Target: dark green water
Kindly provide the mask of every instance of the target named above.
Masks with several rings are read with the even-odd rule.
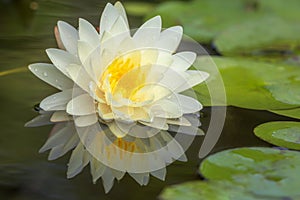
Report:
[[[41,99],[56,91],[32,75],[27,69],[27,65],[34,62],[48,62],[44,49],[56,46],[53,33],[53,28],[58,20],[64,20],[76,26],[78,17],[85,18],[96,26],[98,25],[99,15],[106,3],[105,1],[91,0],[86,2],[81,0],[42,0],[34,2],[27,0],[0,0],[0,90],[0,106],[1,110],[0,121],[0,199],[26,200],[45,199],[108,199],[112,200],[121,198],[126,199],[155,199],[163,188],[169,185],[201,178],[197,173],[197,169],[199,162],[198,153],[203,138],[196,139],[187,153],[189,160],[186,164],[177,162],[167,168],[168,172],[165,183],[152,177],[148,186],[142,188],[131,178],[127,176],[114,186],[109,194],[105,196],[101,182],[93,186],[88,167],[78,176],[70,180],[66,180],[66,171],[69,154],[60,159],[51,162],[47,161],[47,154],[38,154],[38,150],[46,140],[51,127],[24,128],[25,122],[37,115],[33,108]],[[255,111],[229,107],[225,125],[222,135],[213,152],[234,147],[249,146],[266,146],[267,144],[258,139],[253,135],[252,131],[255,126],[264,122],[275,120],[288,120],[288,118],[281,117],[264,111]],[[202,121],[204,131],[209,124],[210,108],[204,108]],[[129,19],[132,27],[136,27],[142,23],[142,19],[131,17]]]

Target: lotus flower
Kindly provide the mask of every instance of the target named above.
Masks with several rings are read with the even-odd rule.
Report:
[[[45,51],[53,64],[39,63],[31,64],[29,68],[36,76],[61,91],[46,98],[40,103],[41,115],[26,124],[29,126],[36,126],[50,123],[55,124],[48,139],[39,152],[50,150],[49,160],[56,159],[74,148],[69,162],[67,175],[69,179],[82,171],[86,165],[90,165],[92,177],[95,183],[101,176],[106,193],[112,188],[115,179],[120,180],[127,171],[140,185],[147,185],[150,174],[160,179],[164,180],[166,173],[166,166],[176,160],[186,161],[184,151],[192,141],[180,143],[181,135],[194,136],[198,134],[199,121],[195,113],[202,109],[202,105],[194,98],[181,93],[202,82],[208,77],[207,73],[188,69],[196,59],[196,54],[192,52],[175,52],[182,38],[183,31],[181,26],[175,26],[162,31],[160,15],[148,20],[132,34],[128,24],[126,13],[121,3],[117,2],[114,6],[108,2],[101,17],[99,33],[88,21],[79,18],[79,30],[60,20],[57,25],[56,37],[58,41],[59,49],[51,48]],[[170,132],[176,133],[175,137]]]

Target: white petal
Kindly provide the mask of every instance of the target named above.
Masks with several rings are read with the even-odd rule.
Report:
[[[78,31],[72,26],[67,23],[62,21],[58,21],[58,23],[57,23],[60,36],[61,40],[67,51],[74,55],[77,55],[77,41],[79,40]]]
[[[167,119],[167,123],[169,124],[183,126],[191,126],[191,123],[184,117],[179,117],[181,118],[173,119]]]
[[[100,30],[100,34],[101,36],[104,32],[105,31],[110,31],[110,30],[112,26],[115,22],[119,16],[121,14],[118,11],[112,4],[108,3],[105,7],[102,13],[100,23],[100,27],[99,25]]]
[[[197,56],[196,53],[186,51],[188,52],[181,52],[174,55],[173,56],[173,63],[169,66],[173,69],[177,71],[184,71],[188,69],[195,61]]]
[[[193,70],[189,70],[185,72],[187,81],[185,84],[178,88],[177,88],[175,92],[178,93],[182,92],[199,84],[206,80],[209,76],[210,75],[206,72]]]
[[[138,46],[141,47],[146,47],[153,46],[155,41],[159,38],[161,29],[161,17],[159,16],[155,16],[157,17],[154,17],[145,22],[135,33],[133,37],[133,38]]]
[[[50,121],[53,122],[63,122],[72,120],[72,117],[69,115],[64,111],[56,111],[56,113],[55,111],[51,117]]]
[[[72,98],[72,89],[68,89],[58,93],[52,94],[54,95],[49,96],[42,100],[41,104],[40,102],[40,106],[43,110],[47,111],[56,110],[65,110],[68,103]]]
[[[72,80],[71,80],[59,71],[55,66],[51,64],[41,63],[30,64],[29,67],[30,71],[34,74],[39,78],[49,84],[58,89],[63,90],[72,88],[74,84]]]
[[[109,122],[108,126],[111,131],[117,138],[121,138],[127,135],[129,133],[125,131],[120,129],[118,126],[118,124],[114,122],[110,123]]]
[[[184,114],[189,113],[194,113],[201,110],[203,107],[201,103],[197,100],[191,97],[179,94],[176,95],[178,101],[179,101],[181,107]]]
[[[114,115],[112,111],[110,106],[104,103],[98,103],[98,113],[102,119],[106,120],[110,120],[114,118]]]
[[[100,39],[99,35],[94,27],[87,21],[81,18],[79,20],[79,37],[82,41],[86,42],[93,48],[97,47],[100,43]]]
[[[140,123],[145,125],[148,126],[162,130],[168,130],[168,126],[166,122],[167,122],[166,119],[162,118],[159,118],[158,117],[154,118],[151,122],[144,122],[140,121]]]
[[[90,115],[80,116],[75,118],[75,123],[77,127],[83,127],[92,125],[98,122],[98,118],[96,114],[92,114]]]
[[[81,88],[87,92],[91,91],[90,90],[89,87],[90,83],[92,80],[90,76],[81,65],[74,64],[70,64],[67,69],[67,71],[71,79]]]
[[[179,105],[178,104],[166,99],[163,99],[158,101],[150,107],[150,109],[154,116],[164,118],[177,118],[182,116],[182,111]]]
[[[96,112],[94,100],[87,94],[83,94],[72,99],[67,105],[67,113],[74,115],[80,116],[81,115],[89,115]]]
[[[168,52],[175,52],[179,45],[182,37],[183,31],[182,27],[180,26],[176,26],[169,28],[161,32],[160,37],[156,44],[156,47],[167,51]]]
[[[129,37],[130,35],[128,27],[126,23],[123,18],[124,17],[119,16],[113,25],[110,31],[111,35],[117,39],[118,39],[118,43],[122,41],[125,37]]]
[[[127,17],[126,12],[122,4],[118,1],[114,4],[114,6],[122,17],[123,17],[124,20],[127,25],[127,27],[129,27],[128,22],[128,21]]]
[[[64,74],[69,77],[69,76],[67,72],[67,67],[71,64],[79,64],[78,58],[71,54],[65,51],[59,49],[49,48],[51,49],[47,49],[46,52],[52,63]],[[76,43],[77,45],[77,42]]]
[[[87,43],[87,42],[79,40],[78,43],[78,55],[80,59],[81,63],[85,63],[86,60],[93,50],[92,46]]]

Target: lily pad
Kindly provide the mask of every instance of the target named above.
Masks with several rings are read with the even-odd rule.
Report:
[[[164,26],[170,26],[179,24],[183,26],[186,34],[192,37],[200,42],[208,43],[221,31],[235,24],[247,19],[255,18],[259,18],[262,14],[262,12],[256,9],[256,0],[233,0],[229,1],[209,0],[195,0],[188,3],[184,2],[167,2],[163,3],[157,7],[157,9],[148,16],[147,15],[147,19],[156,15],[161,15],[164,22]]]
[[[300,119],[300,108],[293,108],[295,109],[279,110],[271,110],[269,111],[280,115],[281,115],[293,118]]]
[[[209,93],[208,88],[213,88],[213,92],[218,93],[221,88],[214,82],[218,73],[212,65],[212,59],[223,79],[227,96],[227,101],[226,105],[231,105],[245,108],[267,110],[288,109],[298,107],[300,103],[295,100],[284,101],[283,98],[290,96],[283,90],[277,89],[276,87],[281,88],[283,84],[287,87],[293,86],[295,89],[300,87],[300,68],[295,66],[272,64],[264,62],[260,62],[249,59],[241,58],[228,58],[213,56],[214,57],[202,56],[197,59],[195,66],[199,66],[199,69],[208,72],[210,75],[206,85],[199,85],[194,88],[200,101],[204,103],[207,106],[212,105]],[[218,98],[213,105],[222,105],[222,102],[218,104]]]
[[[269,54],[279,55],[285,52],[294,51],[300,44],[300,34],[296,34],[300,32],[300,27],[298,26],[298,22],[293,22],[282,19],[278,17],[269,16],[263,18],[258,21],[257,19],[250,20],[240,24],[237,24],[225,30],[216,37],[214,43],[218,50],[222,55],[271,55]]]
[[[273,97],[279,101],[290,104],[300,104],[300,80],[299,80],[292,83],[285,84],[271,85],[266,87],[270,90],[271,94],[272,92]]]
[[[284,1],[280,0],[276,0],[268,1],[260,0],[259,3],[260,8],[273,13],[283,18],[290,20],[299,21],[300,17],[300,14],[299,10],[300,6],[300,1],[298,0],[286,0]]]
[[[270,122],[259,125],[254,130],[255,135],[260,138],[270,143],[275,145],[292,149],[300,150],[300,122]]]
[[[218,181],[228,181],[233,184],[245,187],[247,191],[260,196],[271,197],[283,199],[298,199],[300,195],[299,187],[300,169],[300,153],[295,151],[274,149],[270,148],[260,148],[240,148],[223,151],[210,156],[201,163],[200,170],[201,174],[209,180]]]
[[[258,200],[256,199],[263,200],[274,200],[274,198],[267,197],[263,197],[247,192],[245,187],[234,185],[227,181],[192,181],[194,182],[189,182],[173,186],[168,187],[164,189],[160,196],[164,200],[221,200]]]

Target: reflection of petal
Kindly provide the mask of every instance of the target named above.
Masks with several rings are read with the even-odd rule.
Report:
[[[130,176],[137,182],[142,186],[143,185],[147,185],[147,184],[149,180],[149,173],[129,173]]]
[[[25,127],[36,127],[46,125],[52,124],[52,122],[50,120],[51,116],[53,112],[47,112],[43,113],[34,118],[25,124]]]
[[[164,168],[154,171],[153,170],[150,174],[155,177],[163,181],[165,180],[166,172],[166,168]]]
[[[82,171],[82,170],[89,162],[90,158],[88,153],[85,149],[84,151],[84,145],[83,147],[82,143],[79,143],[75,149],[74,149],[70,158],[68,166],[67,175],[68,178],[72,178]]]

